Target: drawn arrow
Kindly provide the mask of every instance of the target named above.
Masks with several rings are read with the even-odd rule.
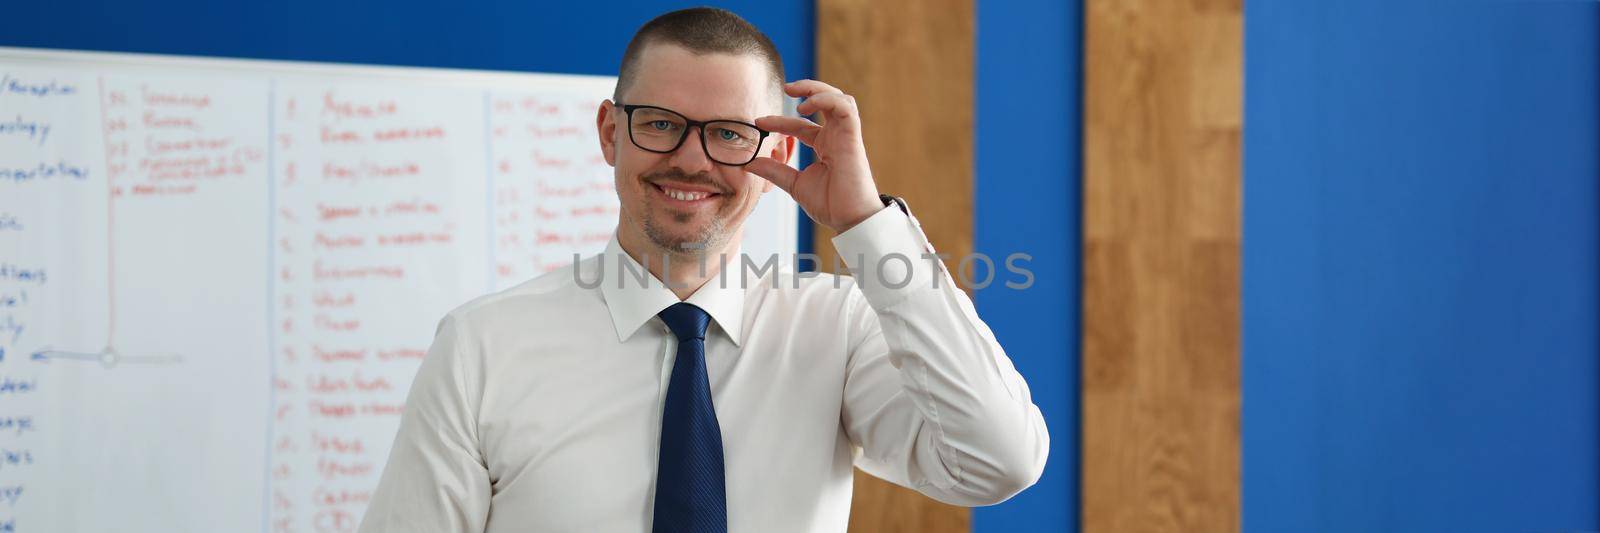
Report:
[[[47,363],[54,359],[100,362],[105,367],[110,368],[123,364],[175,364],[183,362],[184,357],[177,354],[156,354],[124,355],[119,353],[111,347],[97,353],[77,352],[48,349],[43,349],[32,354],[31,360]]]
[[[96,361],[100,359],[100,355],[93,353],[72,352],[48,349],[43,349],[32,354],[32,359],[36,361],[48,362],[53,359],[66,359]]]

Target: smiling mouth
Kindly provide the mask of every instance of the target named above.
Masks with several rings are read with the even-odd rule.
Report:
[[[721,196],[721,193],[701,191],[693,191],[674,188],[669,185],[664,185],[656,183],[650,183],[651,187],[672,203],[686,205],[694,205],[709,201]]]

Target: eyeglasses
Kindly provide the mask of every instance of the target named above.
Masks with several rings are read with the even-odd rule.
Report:
[[[730,120],[693,121],[678,113],[661,107],[642,105],[620,105],[627,115],[630,141],[639,148],[654,153],[672,153],[682,145],[689,128],[699,127],[702,147],[708,158],[716,163],[732,166],[743,166],[754,160],[764,139],[770,133],[748,123]]]

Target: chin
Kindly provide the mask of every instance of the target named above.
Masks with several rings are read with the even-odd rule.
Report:
[[[665,215],[645,226],[645,233],[656,245],[669,252],[698,253],[719,247],[726,242],[727,237],[721,230],[721,224],[716,221],[702,221],[692,226],[679,222],[671,215]]]

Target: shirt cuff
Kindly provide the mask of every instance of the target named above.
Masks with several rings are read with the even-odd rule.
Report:
[[[943,275],[943,266],[934,254],[934,250],[913,218],[895,206],[887,206],[865,220],[831,239],[836,251],[847,266],[870,305],[880,310],[899,303],[911,295],[912,291],[937,289],[936,281]]]

